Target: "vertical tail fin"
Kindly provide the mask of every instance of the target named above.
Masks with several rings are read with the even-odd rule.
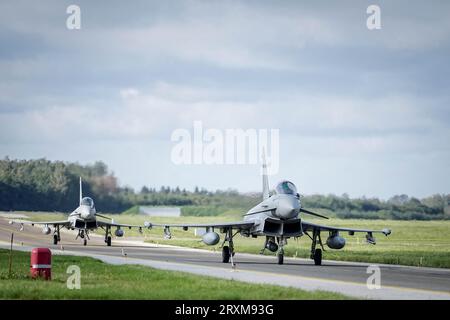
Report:
[[[82,199],[82,180],[80,176],[79,181],[79,205],[81,205]]]
[[[269,190],[269,186],[267,170],[266,158],[265,154],[265,150],[263,147],[262,154],[262,162],[263,160],[262,167],[262,177],[263,191],[262,189],[263,195],[263,200],[265,200],[269,198],[270,197]]]

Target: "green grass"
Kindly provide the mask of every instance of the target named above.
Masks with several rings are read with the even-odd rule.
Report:
[[[165,299],[184,300],[199,299],[203,300],[214,299],[229,299],[233,300],[246,299],[264,300],[279,299],[346,299],[344,295],[320,291],[309,292],[292,288],[287,288],[276,286],[249,284],[241,282],[198,276],[180,272],[164,271],[142,266],[128,265],[119,266],[106,264],[96,259],[84,257],[54,255],[52,263],[52,281],[36,280],[29,278],[29,266],[30,254],[25,252],[13,251],[13,274],[8,276],[8,261],[9,251],[0,249],[0,299]],[[78,265],[81,270],[81,290],[69,290],[65,284],[69,276],[66,272],[69,265]]]
[[[233,208],[229,209],[222,206],[217,206],[207,205],[205,206],[185,206],[181,207],[181,215],[185,217],[189,216],[206,217],[215,217],[230,216],[239,217],[240,213],[242,213],[246,209]]]
[[[341,250],[332,250],[325,246],[324,259],[377,263],[396,264],[446,268],[450,268],[450,221],[413,221],[341,219],[333,218],[329,220],[306,218],[305,220],[318,223],[336,226],[344,226],[348,227],[382,229],[387,227],[392,229],[393,233],[387,237],[381,234],[376,234],[377,245],[370,245],[365,242],[365,234],[356,234],[352,237],[345,233],[341,233],[347,239],[347,245]],[[192,229],[186,232],[179,229],[172,229],[173,239],[169,240],[163,239],[161,228],[156,228],[144,231],[146,241],[154,243],[167,244],[214,250],[219,250],[218,246],[211,247],[204,245],[199,237],[195,237]],[[115,222],[140,224],[149,219],[153,222],[184,223],[211,223],[221,221],[237,221],[242,218],[234,216],[208,217],[183,217],[171,218],[147,217],[139,215],[115,215]],[[286,251],[287,256],[293,256],[309,258],[311,240],[306,236],[297,240],[290,239]],[[244,238],[238,235],[235,239],[236,252],[259,253],[264,241],[263,237],[255,239]],[[65,218],[59,214],[33,214],[29,216],[39,220],[58,219]],[[126,230],[126,236],[139,236],[138,232],[133,230]],[[327,234],[322,233],[323,241],[326,242]]]
[[[135,215],[139,214],[139,210],[140,206],[136,205],[131,207],[122,213],[125,215]]]

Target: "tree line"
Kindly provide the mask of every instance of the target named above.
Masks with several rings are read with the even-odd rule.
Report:
[[[11,210],[36,211],[56,211],[67,212],[74,209],[79,200],[79,177],[83,178],[83,193],[94,198],[96,206],[102,211],[119,212],[129,207],[130,203],[123,189],[118,187],[117,180],[113,174],[108,172],[107,166],[101,162],[83,166],[76,163],[67,163],[60,161],[50,161],[45,159],[29,160],[11,160],[6,158],[0,161],[0,210],[7,211]]]
[[[138,192],[129,187],[120,187],[114,173],[110,172],[106,164],[100,161],[87,165],[42,159],[30,160],[12,160],[6,158],[0,161],[0,211],[51,211],[68,212],[74,209],[79,197],[78,180],[82,176],[84,194],[93,197],[98,211],[112,213],[120,213],[134,206],[179,206],[185,208],[184,212],[194,215],[216,215],[229,210],[244,212],[259,202],[261,197],[260,193],[243,194],[233,189],[212,191],[197,187],[192,191],[178,187],[163,186],[159,188],[144,186]],[[346,218],[423,220],[450,219],[450,194],[438,194],[422,199],[401,195],[394,196],[388,200],[382,200],[375,198],[359,198],[353,199],[345,194],[340,196],[334,195],[314,195],[302,196],[301,200],[304,207],[326,211],[331,215]]]

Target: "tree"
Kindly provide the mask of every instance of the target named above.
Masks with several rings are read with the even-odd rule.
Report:
[[[145,186],[143,186],[140,192],[142,194],[149,194],[150,192],[150,190]]]

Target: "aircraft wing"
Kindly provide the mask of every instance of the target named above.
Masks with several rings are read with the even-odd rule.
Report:
[[[141,225],[135,225],[125,224],[115,223],[114,221],[110,222],[108,222],[97,220],[97,226],[102,227],[120,227],[132,229],[130,228],[143,228],[143,226]]]
[[[244,221],[240,221],[238,222],[226,222],[222,223],[200,224],[166,224],[146,222],[144,226],[148,228],[157,227],[169,227],[191,228],[189,227],[196,228],[227,228],[243,230],[247,230],[254,226],[255,222]]]
[[[49,225],[58,226],[56,225],[63,226],[69,226],[70,224],[71,223],[67,220],[55,221],[37,221],[19,220],[12,220],[8,222],[11,224],[15,224],[15,223],[23,225],[26,224],[34,226],[35,224],[38,225]]]
[[[324,231],[340,231],[349,232],[352,236],[355,232],[368,233],[382,233],[386,236],[390,235],[392,230],[388,229],[379,230],[363,229],[343,228],[323,225],[302,221],[302,227],[304,231],[311,231],[315,230]]]

